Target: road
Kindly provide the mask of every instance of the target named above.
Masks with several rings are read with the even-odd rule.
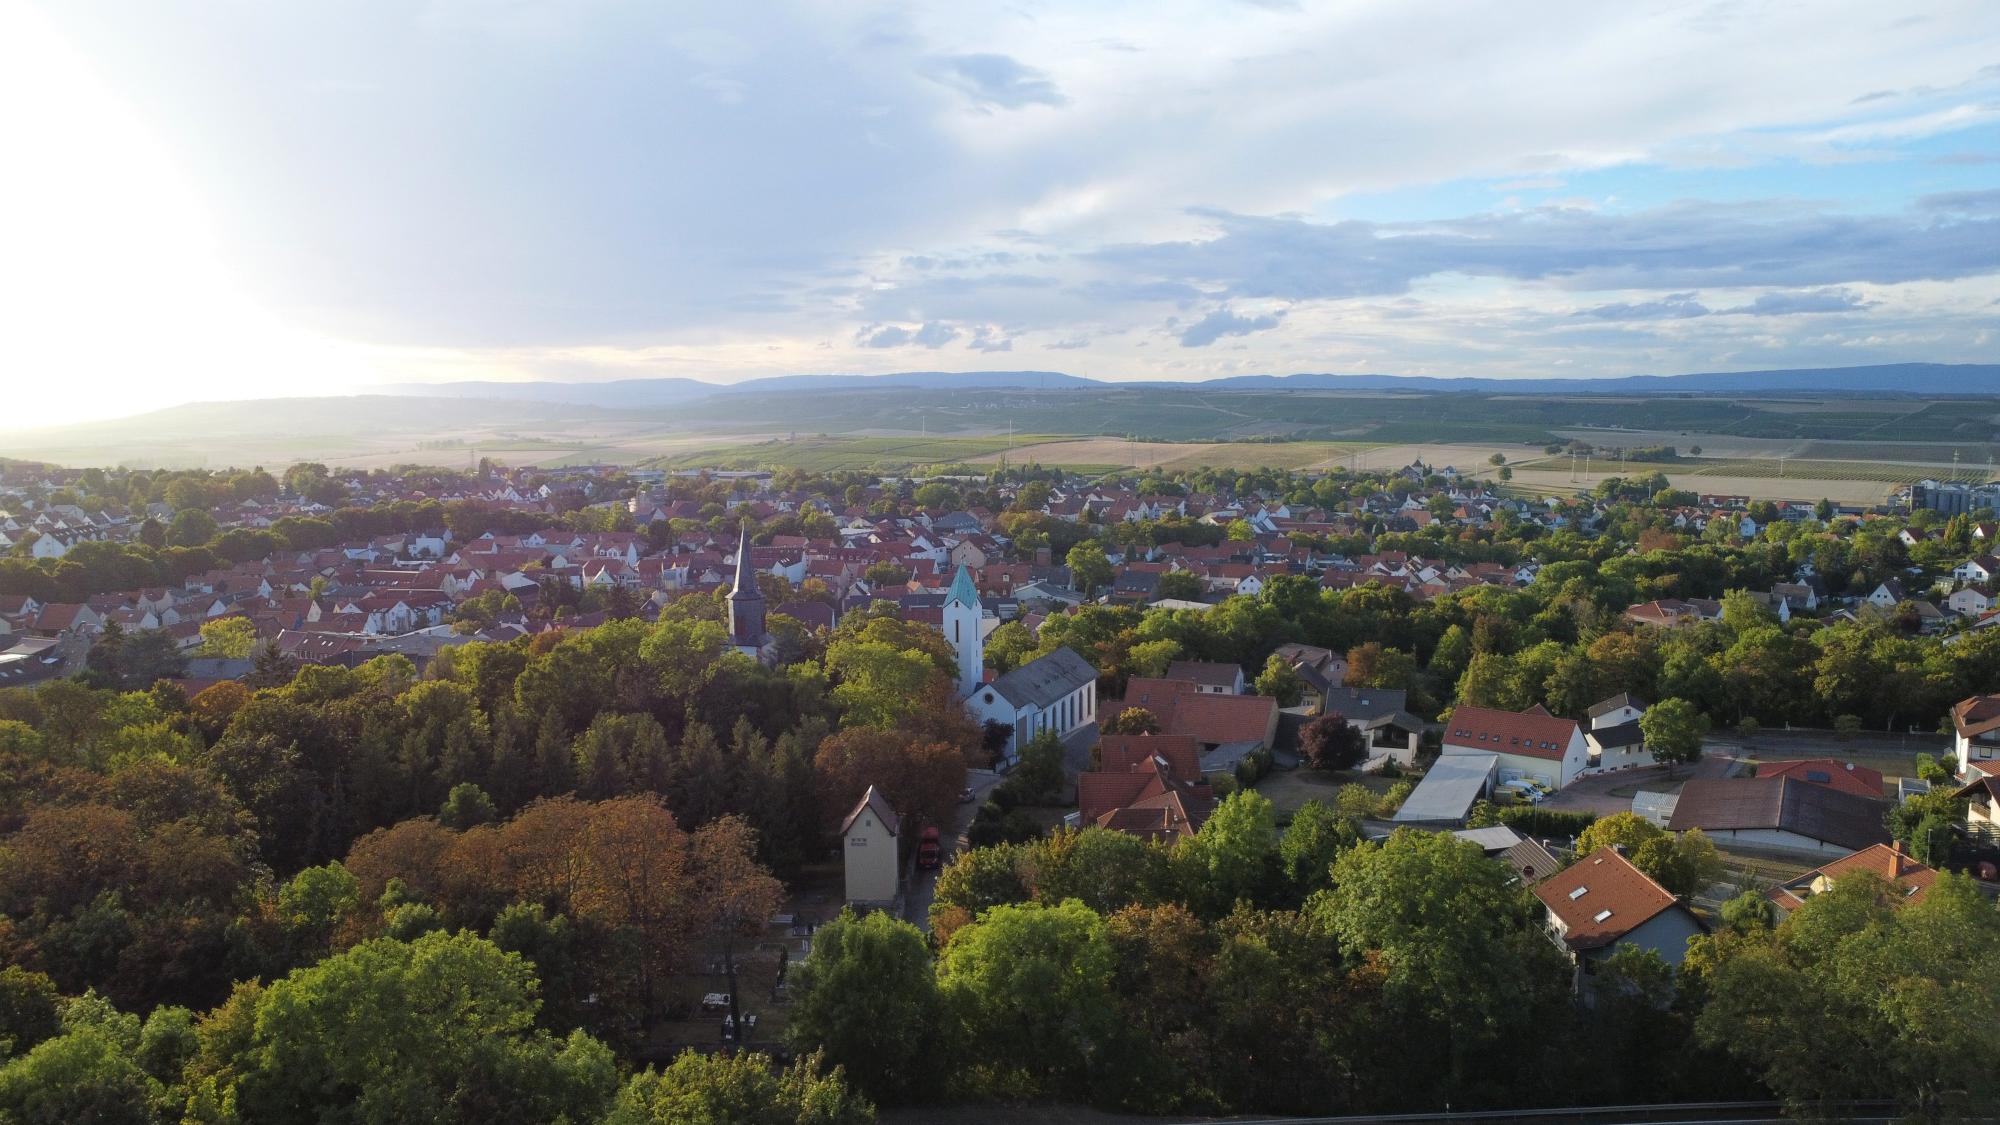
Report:
[[[973,801],[956,805],[953,828],[941,833],[940,868],[950,863],[964,843],[966,833],[981,804],[1002,778],[991,770],[970,770],[967,774],[967,785],[973,789]],[[915,868],[913,856],[907,882],[908,890],[905,895],[904,918],[924,931],[929,931],[928,914],[935,895],[935,884],[938,871]]]
[[[967,784],[974,789],[974,801],[958,805],[952,831],[941,833],[940,868],[949,864],[965,843],[966,832],[988,794],[1002,779],[1001,775],[989,770],[970,770],[967,775]],[[927,871],[914,868],[914,858],[908,874],[903,917],[927,932],[929,910],[935,896],[936,870]],[[1093,723],[1081,728],[1065,739],[1064,769],[1065,773],[1065,801],[1074,804],[1074,777],[1090,768],[1090,750],[1098,741],[1097,725]]]
[[[1679,767],[1670,779],[1666,767],[1653,766],[1585,776],[1578,778],[1543,802],[1542,807],[1554,810],[1591,812],[1601,817],[1631,811],[1632,796],[1612,796],[1611,790],[1624,790],[1632,786],[1654,790],[1674,789],[1689,779],[1726,777],[1735,763],[1733,744],[1705,743],[1703,757],[1690,767]]]

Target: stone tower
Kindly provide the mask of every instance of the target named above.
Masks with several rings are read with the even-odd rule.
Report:
[[[750,542],[747,521],[742,528],[737,558],[734,587],[728,597],[729,626],[733,645],[754,655],[764,647],[766,636],[766,603],[758,584],[755,571],[750,562]]]

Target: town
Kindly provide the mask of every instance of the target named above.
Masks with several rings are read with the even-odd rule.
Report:
[[[799,1077],[858,1107],[988,1097],[1073,1099],[1136,1112],[1394,1110],[1532,1098],[1513,1077],[1554,1066],[1521,1020],[1554,1021],[1634,1055],[1589,1077],[1596,1105],[1732,1092],[1805,1104],[1942,1104],[1977,1084],[1956,1044],[1917,1053],[1895,1019],[1871,1029],[1910,1061],[1839,1084],[1786,1069],[1789,1044],[1744,1029],[1765,958],[1780,957],[1804,987],[1834,953],[1785,953],[1798,925],[1869,926],[1919,942],[1946,916],[1993,942],[2000,721],[1996,514],[1977,490],[1924,481],[1879,508],[1688,494],[1641,475],[1542,500],[1454,468],[1089,474],[1031,465],[898,476],[614,467],[146,472],[12,463],[0,478],[0,741],[13,775],[0,902],[17,1006],[85,993],[150,1016],[118,1050],[150,1042],[156,1021],[263,1004],[239,979],[315,973],[381,936],[470,958],[517,954],[540,975],[547,1033],[582,1029],[635,1060],[732,1047],[801,1058]],[[1270,958],[1254,986],[1317,997],[1230,1015],[1239,957]],[[1038,1009],[1032,957],[1104,961]],[[1124,1003],[1189,972],[1215,988],[1116,1016]],[[1349,1045],[1362,1013],[1406,1024],[1404,1047]],[[275,1097],[289,1078],[220,1073],[238,1098]],[[935,1042],[993,1043],[955,1072],[931,1064]],[[615,882],[632,848],[679,872]],[[1457,966],[1419,969],[1404,941],[1451,950]],[[22,1046],[73,1039],[48,1023],[9,1031]],[[541,881],[550,861],[593,872],[567,888]],[[1421,1058],[1442,1066],[1430,1088],[1395,1078]],[[178,1091],[195,1071],[165,1068],[146,1080]],[[1179,1051],[1231,1054],[1227,1077]],[[1432,1034],[1480,1046],[1436,1059]]]

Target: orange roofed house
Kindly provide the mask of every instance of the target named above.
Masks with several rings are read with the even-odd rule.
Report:
[[[1159,840],[1194,835],[1213,809],[1216,801],[1201,772],[1198,743],[1192,737],[1168,735],[1115,735],[1102,738],[1099,769],[1078,776],[1079,826],[1099,826]]]
[[[1594,975],[1596,965],[1621,947],[1630,946],[1653,950],[1670,966],[1678,966],[1684,958],[1688,939],[1704,932],[1701,922],[1667,890],[1633,865],[1614,848],[1607,845],[1534,887],[1534,893],[1545,907],[1550,935],[1578,966],[1579,978]]]
[[[1761,763],[1756,768],[1757,778],[1786,777],[1828,787],[1871,799],[1881,799],[1884,795],[1882,774],[1878,771],[1833,759],[1812,759]]]
[[[1159,724],[1159,734],[1186,736],[1199,744],[1204,757],[1203,768],[1211,772],[1234,768],[1235,763],[1251,752],[1274,745],[1280,714],[1275,698],[1252,695],[1212,694],[1198,690],[1199,684],[1189,680],[1132,678],[1119,709],[1141,708],[1153,713]]]
[[[1864,872],[1878,876],[1898,890],[1900,902],[1913,903],[1922,900],[1937,878],[1937,871],[1902,853],[1898,845],[1875,844],[1801,875],[1771,890],[1768,896],[1784,914],[1800,909],[1808,897],[1829,891],[1840,878]]]

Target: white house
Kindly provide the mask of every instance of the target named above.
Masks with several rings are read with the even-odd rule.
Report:
[[[1995,593],[1987,587],[1975,584],[1966,586],[1952,593],[1946,600],[1946,606],[1952,613],[1965,617],[1978,617],[1993,609],[1996,603]]]
[[[1958,764],[1958,777],[1968,782],[1982,775],[2000,774],[2000,694],[1970,697],[1955,704],[1950,712],[1954,725],[1954,755]]]
[[[900,862],[899,849],[899,819],[872,784],[842,823],[846,902],[853,904],[887,905],[895,899],[899,883]]]
[[[1588,745],[1580,725],[1574,720],[1559,718],[1538,705],[1520,714],[1464,705],[1453,710],[1445,728],[1441,746],[1444,753],[1493,753],[1499,757],[1499,777],[1503,782],[1523,778],[1533,779],[1556,789],[1565,786],[1590,767]]]

